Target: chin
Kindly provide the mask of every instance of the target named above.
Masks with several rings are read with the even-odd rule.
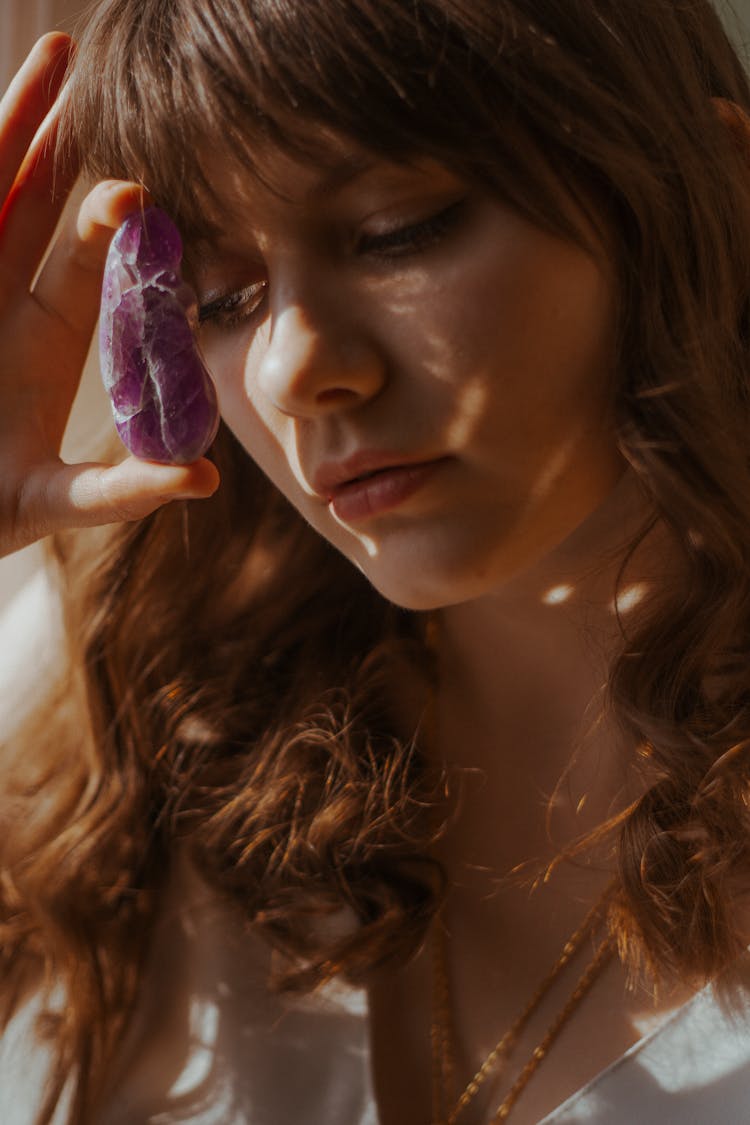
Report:
[[[384,598],[400,608],[417,612],[434,611],[468,603],[497,594],[521,575],[531,570],[559,546],[578,525],[577,520],[572,527],[557,528],[545,535],[538,532],[534,536],[501,535],[468,537],[448,543],[441,539],[421,549],[389,552],[385,550],[356,560],[356,564],[374,587]]]
[[[482,572],[478,568],[468,571],[455,568],[426,568],[416,563],[409,565],[403,564],[396,572],[384,573],[382,569],[366,565],[362,567],[364,574],[375,588],[385,599],[402,609],[417,612],[429,612],[472,601],[495,591],[512,578],[512,573],[503,573],[500,568]],[[411,580],[405,581],[405,573],[409,573]]]

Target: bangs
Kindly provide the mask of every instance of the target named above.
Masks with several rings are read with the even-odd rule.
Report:
[[[521,30],[502,2],[492,4],[492,25],[451,22],[446,4],[406,4],[401,0],[321,0],[297,4],[288,0],[109,0],[99,8],[81,38],[62,121],[61,138],[82,153],[85,174],[94,179],[113,178],[140,181],[177,222],[187,243],[211,242],[218,232],[208,216],[218,213],[227,159],[263,180],[263,153],[270,144],[299,159],[326,164],[324,136],[332,134],[374,154],[399,162],[418,156],[431,157],[467,177],[485,183],[536,222],[576,237],[560,210],[549,169],[556,152],[548,136],[543,159],[528,113],[535,108],[518,76],[539,71],[540,55],[561,54],[532,24]],[[570,141],[558,112],[548,131]]]

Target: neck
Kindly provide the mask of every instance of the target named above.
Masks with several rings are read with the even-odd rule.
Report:
[[[458,881],[500,878],[531,860],[546,862],[629,803],[636,791],[630,754],[619,744],[614,724],[603,712],[608,669],[622,642],[618,614],[626,626],[649,591],[663,581],[670,552],[664,528],[657,524],[637,549],[617,583],[628,546],[648,522],[650,507],[633,474],[626,472],[606,501],[551,553],[498,590],[475,601],[442,610],[439,620],[439,675],[435,751],[459,776],[459,810],[443,844],[452,866],[464,870]]]

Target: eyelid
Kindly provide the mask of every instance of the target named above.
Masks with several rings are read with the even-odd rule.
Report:
[[[442,213],[465,199],[467,192],[438,194],[432,198],[416,197],[412,200],[405,200],[396,204],[371,211],[359,224],[366,233],[374,235],[384,234],[404,226],[417,225],[420,221]]]
[[[385,254],[392,244],[398,253],[399,241],[403,246],[404,250],[408,252],[410,235],[414,235],[414,241],[418,242],[420,236],[437,239],[461,216],[468,202],[468,197],[464,194],[458,199],[454,199],[446,204],[432,209],[413,220],[396,222],[381,229],[367,230],[362,231],[357,240],[356,248],[359,253],[378,253],[381,245]]]
[[[266,281],[257,281],[238,289],[234,288],[224,290],[209,292],[200,303],[198,313],[198,320],[199,324],[221,319],[222,314],[227,317],[231,317],[232,311],[241,309],[255,298],[259,298],[251,311],[244,310],[243,316],[251,316],[260,304],[267,285]]]
[[[384,229],[360,232],[353,247],[354,254],[384,259],[405,257],[428,249],[446,235],[463,214],[469,202],[469,196],[465,193],[446,202],[436,202],[428,212],[410,221],[395,221]],[[261,304],[268,282],[259,280],[243,287],[209,291],[201,300],[198,312],[198,324],[211,323],[226,327],[249,319],[254,316]]]

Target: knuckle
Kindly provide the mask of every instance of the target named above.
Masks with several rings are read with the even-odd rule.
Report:
[[[43,537],[46,532],[43,518],[44,504],[44,495],[39,496],[39,491],[32,488],[29,479],[23,478],[18,485],[7,490],[2,502],[2,540],[9,545],[9,550],[16,550]]]

